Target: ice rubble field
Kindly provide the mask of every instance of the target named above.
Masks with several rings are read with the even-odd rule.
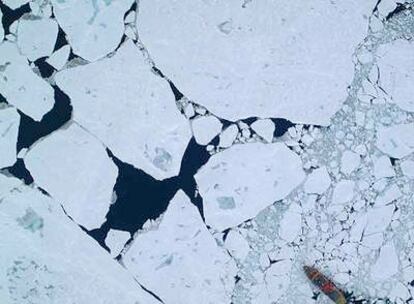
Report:
[[[413,303],[414,286],[414,3],[389,0],[346,1],[198,0],[165,1],[161,0],[0,0],[0,236],[0,304],[153,304],[329,303],[329,299],[311,285],[302,270],[303,265],[314,265],[344,289],[349,303]]]

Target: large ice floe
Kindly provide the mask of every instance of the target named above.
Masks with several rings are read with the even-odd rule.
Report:
[[[301,183],[305,176],[302,167],[300,158],[281,143],[266,145],[258,143],[249,145],[238,145],[213,156],[207,164],[195,176],[200,193],[204,200],[204,209],[207,224],[218,230],[223,230],[237,225],[255,216],[263,209],[278,200],[282,199]]]
[[[166,303],[229,303],[231,299],[231,292],[234,286],[234,276],[236,272],[235,263],[223,248],[219,247],[199,216],[197,210],[183,192],[179,191],[172,200],[167,210],[159,221],[159,225],[155,225],[147,230],[138,234],[131,246],[123,257],[122,262],[139,281],[152,290]]]
[[[2,303],[18,304],[39,303],[73,303],[86,304],[91,303],[104,304],[150,304],[159,302],[143,290],[128,272],[127,272],[93,241],[72,221],[65,214],[58,202],[43,194],[38,190],[24,185],[17,179],[0,174],[0,230],[2,237],[1,247],[2,255],[0,263],[0,299]]]
[[[102,58],[115,50],[119,43],[124,32],[123,18],[125,14],[132,5],[133,0],[114,1],[105,1],[61,0],[52,0],[55,15],[58,22],[67,35],[70,44],[77,55],[89,61],[95,61]]]
[[[4,41],[0,46],[0,93],[10,104],[15,106],[24,113],[36,120],[40,120],[52,107],[54,102],[53,88],[45,81],[31,70],[26,58],[20,54],[17,46],[11,42]]]
[[[49,193],[62,204],[65,209],[76,222],[89,229],[98,228],[103,221],[111,203],[112,191],[117,175],[117,168],[108,156],[103,145],[92,136],[76,124],[70,124],[64,129],[58,130],[47,137],[34,144],[27,153],[24,159],[28,169],[34,178],[37,184]]]
[[[74,108],[73,118],[104,142],[117,156],[159,179],[170,177],[178,174],[182,157],[191,136],[191,132],[187,121],[176,109],[174,97],[167,83],[153,73],[139,50],[131,41],[127,41],[117,52],[113,57],[106,58],[98,62],[67,69],[58,73],[55,78],[59,87],[70,96]]]
[[[347,86],[351,83],[354,69],[352,55],[356,46],[363,40],[368,28],[367,19],[376,1],[330,1],[318,0],[286,4],[280,1],[248,1],[244,6],[242,1],[235,0],[227,1],[181,1],[145,0],[140,2],[138,28],[140,37],[158,68],[178,86],[187,97],[205,106],[220,117],[232,120],[251,116],[272,117],[284,117],[297,122],[326,125],[347,96]]]

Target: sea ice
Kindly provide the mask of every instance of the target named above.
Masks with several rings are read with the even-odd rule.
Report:
[[[31,147],[24,158],[26,166],[31,173],[36,183],[62,204],[66,211],[75,221],[88,229],[99,228],[104,221],[110,205],[113,189],[117,176],[117,168],[106,153],[105,148],[102,144],[76,124],[72,123],[68,126],[53,133],[36,143]]]
[[[352,173],[355,169],[357,169],[360,164],[361,159],[359,154],[358,156],[358,154],[348,150],[343,153],[341,160],[341,172],[347,175]]]
[[[398,272],[398,267],[399,263],[398,261],[398,257],[395,250],[394,244],[391,241],[382,247],[379,255],[377,259],[375,264],[371,267],[371,276],[373,280],[378,281],[385,281],[390,277]]]
[[[236,145],[222,152],[213,155],[205,166],[201,168],[195,176],[200,193],[203,198],[206,223],[216,229],[221,230],[238,225],[244,221],[255,216],[262,210],[276,201],[282,199],[286,196],[302,182],[305,176],[300,158],[283,144],[279,143],[271,144],[254,143],[246,145]]]
[[[152,73],[139,49],[130,41],[126,41],[120,48],[114,56],[94,63],[64,70],[55,75],[56,82],[61,89],[70,96],[73,107],[73,119],[78,122],[105,143],[117,157],[131,164],[158,179],[162,179],[178,175],[183,154],[192,135],[188,121],[177,111],[174,97],[166,81]]]
[[[414,43],[407,40],[396,40],[390,43],[381,45],[376,53],[378,57],[377,62],[381,76],[380,79],[381,86],[396,104],[403,110],[414,112],[414,89],[413,85],[414,79],[414,56],[412,56],[414,49]]]
[[[221,1],[186,0],[182,1],[140,0],[138,23],[139,35],[156,65],[166,76],[170,78],[185,96],[205,106],[216,115],[232,121],[252,116],[263,117],[283,117],[295,122],[328,125],[331,117],[339,108],[347,95],[347,86],[351,83],[354,70],[352,58],[355,48],[363,39],[368,28],[367,17],[371,12],[377,1],[332,1],[316,0],[287,4],[279,1],[251,1],[247,7],[237,0]]]
[[[377,136],[377,140],[376,144],[379,149],[390,156],[396,158],[402,158],[408,155],[414,151],[414,123],[409,123],[407,124],[400,124],[394,125],[387,127],[379,127]]]
[[[30,1],[28,0],[2,0],[2,2],[10,8],[14,10],[20,7]]]
[[[222,124],[219,119],[214,116],[210,115],[211,116],[205,116],[191,120],[194,136],[197,142],[202,145],[206,145],[218,134],[219,134],[222,128]]]
[[[17,151],[16,148],[20,117],[16,109],[12,107],[4,108],[0,108],[0,168],[8,167],[13,165],[15,163]]]
[[[219,138],[219,146],[225,148],[230,147],[234,142],[237,136],[239,130],[237,126],[238,125],[232,124],[234,125],[231,125],[222,131]]]
[[[135,238],[131,246],[122,258],[122,262],[138,281],[158,295],[166,303],[230,303],[230,293],[234,285],[235,265],[233,261],[216,242],[204,224],[196,208],[184,193],[180,190],[171,201],[167,210],[163,215],[158,228],[140,232]]]
[[[17,47],[13,44],[6,41],[0,44],[0,92],[6,99],[8,103],[15,106],[24,113],[36,120],[41,120],[44,114],[48,112],[53,107],[54,101],[54,93],[52,87],[40,77],[33,72],[29,66],[26,58],[19,54]]]
[[[2,286],[0,293],[3,302],[12,304],[37,303],[118,304],[154,304],[159,302],[141,288],[128,272],[116,262],[91,238],[86,234],[71,220],[65,215],[58,202],[53,200],[36,189],[22,185],[20,181],[14,178],[6,178],[0,174],[0,196],[2,200],[0,207],[0,232],[2,236],[2,245],[8,250],[2,250],[2,257],[0,263],[0,279]]]
[[[67,61],[70,54],[70,47],[69,45],[65,45],[53,53],[46,61],[48,63],[53,66],[56,70],[59,70],[63,68]]]
[[[30,61],[34,61],[40,57],[49,56],[53,51],[58,32],[58,26],[55,20],[48,18],[42,18],[38,19],[20,19],[18,25],[17,40],[17,44],[21,53],[26,56]]]
[[[404,175],[405,175],[410,178],[414,178],[414,161],[410,160],[406,160],[401,163],[401,169]]]
[[[105,56],[109,53],[115,50],[121,41],[121,38],[124,32],[124,27],[123,18],[126,11],[131,7],[133,0],[115,1],[89,1],[67,0],[52,0],[53,10],[59,24],[67,35],[69,42],[75,53],[86,60],[93,62]]]
[[[126,243],[129,240],[130,236],[129,232],[122,231],[118,230],[110,229],[110,230],[107,235],[105,241],[106,247],[107,245],[110,250],[111,256],[114,257],[118,256]]]
[[[325,192],[329,187],[331,183],[331,180],[328,172],[325,166],[312,171],[312,173],[308,176],[306,181],[304,185],[304,188],[305,192],[310,193],[321,194]]]
[[[374,174],[376,179],[379,179],[385,177],[391,177],[395,175],[395,173],[389,157],[385,156],[382,156],[374,160]]]
[[[256,133],[267,141],[267,142],[271,143],[274,135],[275,127],[274,123],[269,119],[257,119],[251,126],[251,127]]]
[[[334,204],[342,204],[348,202],[353,199],[354,193],[355,182],[351,180],[342,180],[335,186],[334,190],[332,200]]]
[[[234,230],[230,230],[227,235],[224,244],[225,248],[227,249],[232,256],[240,260],[244,260],[247,256],[250,250],[248,243],[244,237],[238,231]]]

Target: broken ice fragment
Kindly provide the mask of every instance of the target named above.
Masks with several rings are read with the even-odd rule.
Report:
[[[305,177],[299,157],[291,151],[282,143],[268,144],[255,143],[255,144],[233,146],[225,151],[213,155],[205,166],[201,168],[195,176],[202,197],[204,201],[204,211],[207,224],[220,231],[237,225],[250,218],[254,217],[263,209],[286,196],[301,183]],[[234,208],[222,208],[217,200],[224,197],[231,198],[226,201]]]
[[[20,7],[30,1],[28,0],[2,0],[3,3],[13,10],[14,10]]]
[[[156,294],[167,303],[230,303],[230,291],[234,287],[235,265],[233,261],[217,243],[205,226],[196,208],[182,191],[179,191],[171,201],[166,212],[162,216],[161,221],[158,227],[138,234],[132,244],[123,257],[122,261],[129,271],[140,282]],[[162,284],[159,283],[162,277]]]
[[[133,0],[115,1],[102,1],[52,0],[53,10],[59,24],[67,35],[70,44],[76,54],[85,59],[92,62],[97,60],[105,56],[116,49],[120,42],[124,31],[124,27],[123,18],[125,13],[131,6]]]
[[[69,45],[65,45],[53,53],[46,61],[48,63],[53,66],[56,70],[59,70],[63,68],[67,61],[70,53],[70,47]]]
[[[1,251],[1,267],[5,270],[0,272],[0,280],[2,284],[0,291],[0,296],[3,303],[67,303],[69,299],[79,304],[113,304],[117,303],[128,304],[155,304],[159,302],[143,290],[131,276],[103,250],[100,246],[65,215],[58,201],[53,200],[34,188],[25,186],[18,180],[14,178],[6,178],[0,174],[0,233],[2,237],[2,246],[8,249]],[[41,229],[41,234],[31,231]]]
[[[381,151],[387,154],[392,157],[397,158],[402,158],[408,155],[414,151],[414,123],[410,123],[408,124],[401,124],[393,125],[389,127],[380,127],[378,130],[376,145]]]
[[[222,126],[222,124],[219,119],[214,116],[210,115],[211,116],[205,116],[191,120],[194,136],[197,142],[202,145],[207,145],[216,135],[220,133]]]
[[[326,191],[329,187],[331,183],[331,180],[328,172],[325,166],[312,171],[312,173],[308,176],[306,181],[304,185],[304,188],[305,192],[310,193],[321,194]]]
[[[353,199],[354,193],[355,182],[350,180],[343,180],[336,184],[333,194],[333,196],[332,200],[334,204],[342,204],[348,202]]]
[[[239,130],[237,126],[238,125],[233,124],[226,128],[220,135],[219,142],[219,146],[225,148],[229,147],[232,145],[236,138]]]
[[[238,231],[234,230],[230,230],[227,235],[224,244],[224,245],[228,251],[229,250],[230,254],[234,257],[240,260],[244,260],[247,256],[250,250],[248,243],[244,237]]]
[[[404,175],[410,178],[414,178],[414,161],[410,160],[406,160],[401,163],[401,169]]]
[[[301,231],[302,222],[302,218],[301,213],[296,210],[295,206],[290,206],[288,210],[283,214],[283,217],[280,223],[279,234],[280,237],[288,242],[292,242],[293,241],[297,238]]]
[[[374,174],[377,180],[378,179],[385,177],[391,177],[395,175],[395,173],[389,157],[385,156],[381,156],[380,158],[374,160]]]
[[[274,123],[269,119],[257,119],[251,126],[251,127],[256,133],[267,141],[267,142],[271,143],[274,135],[275,127]]]
[[[22,54],[26,56],[30,61],[34,61],[40,57],[49,56],[53,51],[57,36],[58,30],[58,26],[55,20],[48,18],[40,18],[38,19],[23,19],[19,20],[18,27],[17,44]]]
[[[200,0],[170,1],[156,1],[146,0],[140,2],[137,24],[140,38],[157,66],[188,98],[201,104],[220,117],[233,121],[251,116],[264,117],[284,117],[296,122],[328,125],[331,116],[337,111],[347,95],[347,87],[351,82],[354,70],[352,55],[357,44],[362,41],[368,27],[367,15],[371,13],[376,1],[332,1],[314,0],[286,5],[278,1],[254,1],[244,8],[236,1],[206,1]],[[337,33],[341,33],[341,38],[335,38]]]
[[[348,150],[343,153],[341,160],[341,172],[348,175],[349,174],[353,172],[360,164],[360,157],[358,154]]]
[[[38,121],[42,118],[45,113],[52,109],[54,102],[54,95],[52,87],[46,82],[32,71],[27,62],[27,59],[19,54],[17,47],[11,43],[6,41],[0,44],[0,92],[6,99],[8,103],[15,106],[27,115]]]
[[[13,165],[15,163],[17,151],[16,148],[20,117],[15,108],[10,107],[2,109],[0,104],[0,168],[8,167]]]
[[[129,239],[131,237],[129,232],[111,229],[108,233],[105,240],[106,247],[107,245],[110,250],[111,256],[115,258],[115,257],[119,255],[124,246]]]
[[[380,80],[381,86],[393,101],[403,110],[414,112],[414,88],[412,84],[414,81],[414,56],[412,56],[414,49],[414,42],[402,39],[400,40],[396,40],[390,43],[381,45],[377,52],[378,57],[377,62],[381,76]]]
[[[160,180],[177,175],[179,172],[182,156],[191,137],[191,131],[187,120],[177,111],[174,96],[167,82],[153,74],[142,53],[129,39],[118,50],[114,56],[86,65],[64,70],[57,73],[55,77],[56,82],[61,89],[70,96],[73,107],[73,119],[79,123],[105,143],[116,156]]]
[[[37,185],[45,189],[51,196],[60,201],[69,215],[78,223],[89,229],[100,227],[110,206],[113,187],[117,176],[117,168],[106,154],[105,147],[76,124],[72,123],[67,128],[56,131],[33,145],[25,157],[25,162]]]
[[[393,243],[391,241],[381,247],[380,252],[375,264],[371,268],[371,276],[373,280],[377,281],[381,281],[386,282],[384,281],[390,278],[390,277],[398,272],[399,263],[397,254]]]

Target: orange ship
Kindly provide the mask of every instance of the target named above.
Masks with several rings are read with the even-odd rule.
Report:
[[[318,270],[316,268],[309,266],[304,266],[303,268],[305,273],[311,282],[316,286],[326,295],[334,302],[337,304],[346,304],[347,302],[343,292],[330,280]]]

